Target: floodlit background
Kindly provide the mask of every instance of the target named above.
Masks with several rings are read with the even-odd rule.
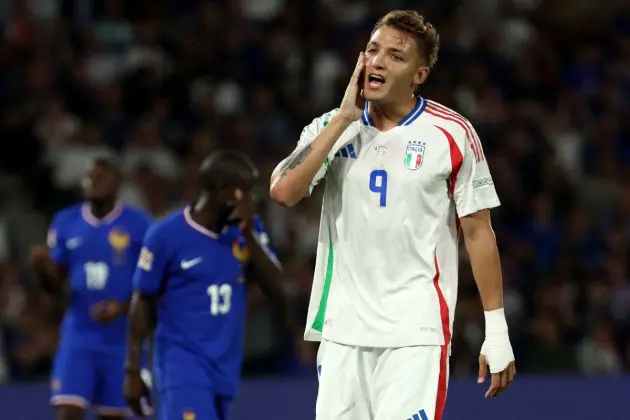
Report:
[[[337,106],[357,57],[378,17],[393,8],[417,8],[439,28],[442,45],[438,63],[421,94],[456,110],[471,120],[480,135],[503,206],[492,213],[503,262],[506,310],[520,375],[568,373],[618,375],[630,368],[630,0],[240,0],[0,0],[0,80],[0,384],[46,383],[58,337],[56,328],[65,308],[41,292],[27,263],[29,246],[43,242],[51,213],[80,199],[78,184],[89,158],[105,148],[121,153],[127,176],[122,199],[161,217],[194,197],[193,175],[203,157],[217,148],[236,148],[247,152],[259,165],[264,183],[276,163],[291,151],[303,126],[320,114]],[[314,261],[320,206],[317,196],[289,210],[277,207],[262,193],[259,206],[289,276],[289,287],[300,302],[298,317],[305,318]],[[300,330],[292,338],[278,333],[261,293],[250,295],[245,375],[279,378],[300,377],[299,381],[314,381],[315,346],[302,342]],[[459,301],[453,341],[451,377],[473,382],[484,331],[482,311],[466,256],[462,251]],[[0,391],[0,406],[10,388],[13,401],[29,397],[14,386]],[[30,420],[25,411],[10,418]],[[457,395],[450,394],[448,406],[457,404]],[[518,381],[509,393],[518,395]]]

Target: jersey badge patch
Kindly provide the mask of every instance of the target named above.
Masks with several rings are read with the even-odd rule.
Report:
[[[119,228],[114,227],[110,232],[108,237],[108,241],[110,245],[115,251],[114,258],[114,262],[118,264],[122,264],[124,259],[124,254],[130,244],[130,237],[128,233],[123,230]]]
[[[182,415],[182,420],[194,420],[196,419],[196,415],[194,412],[187,410],[185,410]]]
[[[154,257],[152,252],[148,250],[145,246],[141,250],[138,261],[138,267],[145,271],[151,271]]]
[[[233,256],[240,262],[243,263],[247,262],[249,258],[249,249],[248,249],[246,244],[243,244],[238,241],[233,242],[232,247]]]
[[[426,143],[421,141],[409,141],[406,150],[404,161],[405,167],[410,170],[416,170],[422,166],[423,161],[426,147]]]
[[[118,252],[123,252],[129,247],[130,243],[130,238],[128,234],[124,231],[118,228],[114,228],[110,231],[108,239],[109,243],[112,247],[112,248]]]

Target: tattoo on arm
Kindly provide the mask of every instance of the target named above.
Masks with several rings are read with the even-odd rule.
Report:
[[[282,173],[282,177],[290,170],[294,169],[304,162],[309,155],[312,151],[311,145],[307,145],[302,151],[298,152],[294,158],[289,162],[287,166]]]

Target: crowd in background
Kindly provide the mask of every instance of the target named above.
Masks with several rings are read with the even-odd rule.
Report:
[[[502,204],[492,215],[502,259],[506,312],[520,372],[574,372],[615,374],[630,368],[630,0],[413,0],[238,0],[220,1],[182,0],[18,0],[0,2],[0,382],[46,378],[54,352],[64,303],[41,292],[28,265],[29,247],[43,242],[52,212],[81,199],[80,180],[91,157],[106,149],[121,153],[126,179],[121,199],[161,217],[195,197],[194,174],[204,156],[220,147],[246,151],[261,169],[260,210],[287,273],[287,288],[298,301],[296,316],[304,320],[312,277],[320,211],[318,195],[289,210],[275,205],[267,198],[268,177],[275,164],[293,149],[303,125],[338,105],[354,62],[378,17],[392,8],[419,8],[437,27],[441,36],[440,58],[421,95],[453,108],[471,120],[480,135]],[[245,374],[312,374],[316,345],[302,341],[300,330],[291,337],[279,332],[261,293],[250,290]],[[483,312],[466,256],[462,249],[459,294],[452,349],[452,375],[473,375],[484,334]]]

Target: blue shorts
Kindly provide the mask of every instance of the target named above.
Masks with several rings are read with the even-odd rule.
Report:
[[[172,388],[161,391],[159,399],[160,408],[158,412],[160,420],[227,420],[228,409],[232,398],[216,395],[211,389],[187,388]]]
[[[124,399],[123,393],[124,371],[124,361],[125,353],[124,348],[116,349],[108,353],[61,342],[53,364],[51,384],[52,393],[51,404],[55,406],[64,405],[76,406],[86,409],[92,406],[97,413],[107,415],[129,415],[130,411]]]

